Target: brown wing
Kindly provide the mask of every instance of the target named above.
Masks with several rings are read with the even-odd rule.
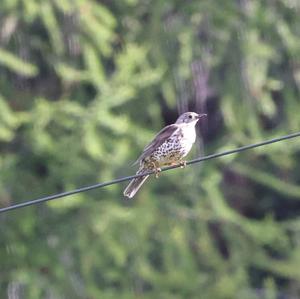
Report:
[[[138,163],[146,157],[150,156],[156,148],[157,148],[172,135],[177,131],[179,127],[175,124],[171,124],[162,129],[154,138],[152,142],[145,147],[142,154],[141,155],[133,165],[137,164]]]

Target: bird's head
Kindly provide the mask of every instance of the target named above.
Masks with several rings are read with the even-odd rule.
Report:
[[[188,112],[181,114],[178,118],[175,124],[180,124],[187,123],[196,124],[198,120],[202,117],[206,116],[206,114],[198,114],[194,112]]]

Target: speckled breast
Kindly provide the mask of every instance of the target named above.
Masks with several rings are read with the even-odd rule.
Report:
[[[194,143],[194,139],[188,138],[187,139],[184,135],[182,131],[181,131],[177,134],[175,134],[169,138],[160,146],[155,150],[149,158],[149,160],[158,163],[159,165],[163,165],[177,162],[187,155],[191,148],[193,143]]]

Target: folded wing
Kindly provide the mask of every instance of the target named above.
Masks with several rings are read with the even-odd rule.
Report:
[[[150,156],[154,151],[156,149],[161,145],[179,129],[179,126],[176,124],[172,124],[168,126],[167,126],[160,131],[155,137],[152,142],[147,145],[144,149],[142,154],[141,155],[134,164],[134,165],[138,163],[146,157]]]

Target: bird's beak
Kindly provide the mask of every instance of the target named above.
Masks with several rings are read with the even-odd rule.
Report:
[[[206,114],[198,114],[197,117],[197,119],[199,119],[203,117],[206,117],[208,115]]]

